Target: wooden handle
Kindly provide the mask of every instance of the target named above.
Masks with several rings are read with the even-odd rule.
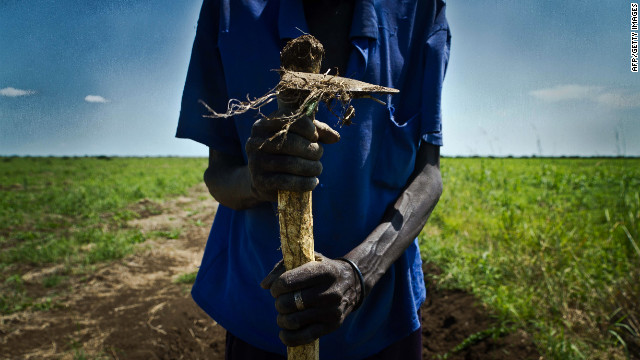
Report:
[[[282,250],[284,263],[287,270],[291,270],[308,262],[315,260],[313,233],[313,226],[311,192],[304,192],[278,191],[278,211],[280,227],[281,246]],[[287,348],[288,360],[319,360],[319,341],[317,338],[314,342],[300,346]]]
[[[311,192],[278,191],[278,211],[280,227],[281,244],[285,266],[288,271],[309,262],[315,260],[314,252],[313,225],[311,197]]]
[[[300,192],[278,191],[278,209],[280,225],[281,245],[284,263],[287,270],[293,269],[315,259],[313,239],[313,224],[311,198],[311,192]],[[291,71],[300,71],[314,73],[319,73],[324,50],[322,44],[311,35],[304,35],[288,42],[281,52],[281,68]],[[316,338],[314,342],[301,346],[287,348],[288,360],[319,360],[319,342]],[[278,98],[291,99],[298,99],[296,104],[286,103],[295,110],[302,105],[302,100],[307,96],[301,96],[300,90],[287,90],[280,93]],[[281,106],[285,105],[279,100],[279,110],[284,110]]]

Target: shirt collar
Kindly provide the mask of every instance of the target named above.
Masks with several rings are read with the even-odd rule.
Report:
[[[305,18],[302,0],[281,0],[278,17],[278,27],[280,39],[292,39],[309,32]],[[374,5],[374,0],[356,0],[354,15],[350,32],[350,38],[359,37],[367,37],[373,39],[378,39],[378,30],[377,17]]]

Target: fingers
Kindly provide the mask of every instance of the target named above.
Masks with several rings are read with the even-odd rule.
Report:
[[[295,301],[294,292],[290,292],[277,297],[275,303],[276,310],[281,314],[290,314],[298,311]],[[311,305],[310,300],[311,296],[309,296],[308,292],[303,296],[301,291],[302,301],[306,308],[310,308]],[[304,302],[306,298],[307,302]]]
[[[253,181],[261,183],[260,190],[268,193],[280,191],[290,191],[301,192],[312,191],[318,185],[319,181],[316,177],[308,177],[284,174],[267,174],[258,177]]]
[[[277,323],[280,328],[284,330],[299,330],[313,324],[321,323],[342,322],[342,312],[337,308],[331,308],[327,307],[325,308],[315,308],[299,312],[288,314],[279,314],[277,317]]]
[[[305,177],[318,177],[322,172],[323,168],[321,162],[309,160],[297,157],[282,155],[275,155],[263,153],[258,153],[254,159],[261,162],[262,171],[274,173],[285,173]]]
[[[303,137],[312,142],[318,142],[318,132],[316,131],[316,127],[313,121],[310,117],[304,116],[298,119],[297,119],[290,123],[290,120],[284,119],[259,119],[253,126],[251,136],[254,137],[270,138],[275,134],[284,129],[286,129],[288,133],[294,133]]]
[[[281,276],[286,270],[284,264],[283,260],[280,260],[274,267],[266,277],[261,281],[260,285],[263,289],[268,290],[271,286],[274,280]]]
[[[323,147],[319,144],[311,141],[297,134],[289,133],[285,138],[284,134],[273,139],[258,137],[252,137],[248,139],[246,146],[247,152],[260,150],[260,151],[272,154],[290,155],[300,157],[309,160],[320,160],[323,154]]]
[[[322,147],[316,143],[311,143],[307,140],[293,134],[289,134],[288,139],[283,143],[284,154],[276,154],[268,152],[274,150],[274,144],[269,141],[264,142],[265,146],[261,149],[262,140],[258,138],[250,138],[246,144],[248,159],[248,163],[253,185],[258,192],[265,194],[277,194],[277,190],[282,190],[302,192],[311,191],[319,184],[318,177],[322,172],[322,165],[319,159],[322,154]]]
[[[330,286],[319,286],[311,289],[300,290],[302,301],[305,311],[316,308],[335,307],[342,305],[342,298],[341,294],[333,291],[327,291]],[[293,292],[283,294],[277,297],[275,301],[275,307],[279,314],[292,314],[300,311],[297,307],[295,301],[295,291]]]
[[[340,136],[338,132],[330,127],[329,125],[323,122],[317,120],[313,120],[319,137],[318,141],[327,144],[332,144],[337,142],[340,140]]]
[[[275,299],[284,294],[317,286],[327,285],[333,283],[339,275],[331,266],[324,262],[309,262],[299,267],[289,271],[284,272],[281,276],[274,281],[271,287],[271,294]]]
[[[322,323],[318,324],[315,324],[299,330],[284,330],[280,331],[279,336],[283,343],[288,346],[298,346],[310,343],[316,339],[337,329],[341,325],[338,323]]]
[[[290,120],[282,119],[259,119],[252,128],[251,137],[268,138],[272,137],[283,129],[287,130],[287,134],[296,134],[306,139],[311,142],[322,142],[328,144],[336,143],[340,138],[340,134],[326,123],[304,116],[290,123]]]
[[[277,267],[262,282],[264,288],[270,289],[271,293],[275,298],[275,306],[278,313],[277,324],[281,329],[280,338],[287,346],[296,346],[308,343],[339,328],[348,314],[353,303],[354,292],[353,285],[348,273],[352,268],[347,264],[345,269],[342,262],[325,258],[320,254],[316,252],[316,261],[308,263],[289,271]],[[296,305],[296,298],[299,294],[300,298]]]
[[[319,135],[313,120],[307,116],[290,123],[286,120],[278,119],[260,119],[252,126],[252,134],[245,144],[253,190],[257,197],[263,200],[275,200],[279,190],[302,192],[311,191],[319,184],[318,177],[322,172],[322,166],[320,159],[323,154],[323,147],[318,143]],[[338,134],[325,124],[318,122],[323,139],[330,141],[337,141]]]

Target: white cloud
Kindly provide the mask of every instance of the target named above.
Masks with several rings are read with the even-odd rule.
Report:
[[[107,103],[110,101],[99,95],[87,95],[84,100],[87,102],[94,103]]]
[[[556,87],[531,91],[530,94],[539,99],[550,102],[556,102],[570,100],[591,99],[597,93],[601,91],[601,87],[592,86],[570,85],[558,85]]]
[[[36,93],[36,91],[30,90],[24,90],[18,89],[11,87],[5,87],[7,88],[0,89],[0,95],[10,97],[15,97],[32,95]]]
[[[585,100],[610,107],[619,109],[624,108],[631,108],[640,107],[640,93],[627,93],[617,90],[609,90],[605,91],[604,87],[594,86],[568,85],[560,85],[550,88],[531,91],[530,95],[544,101],[551,102],[558,102],[572,100]]]

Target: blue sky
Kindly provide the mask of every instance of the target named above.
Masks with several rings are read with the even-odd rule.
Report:
[[[206,156],[207,148],[192,141],[173,139],[182,91],[201,0],[156,0],[83,2],[64,0],[3,0],[0,4],[0,155],[169,155]],[[630,1],[569,0],[565,1],[448,0],[448,16],[453,35],[451,59],[443,97],[445,155],[640,155],[640,74],[630,72]]]

